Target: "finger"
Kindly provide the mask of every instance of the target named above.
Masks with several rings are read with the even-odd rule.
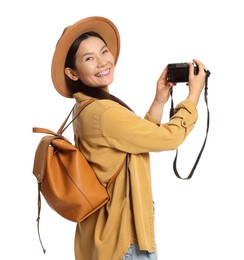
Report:
[[[190,75],[194,74],[194,65],[195,64],[191,63],[189,65],[189,73]]]
[[[199,70],[205,70],[206,72],[206,67],[205,66],[202,62],[197,59],[193,59],[193,62],[197,65]]]

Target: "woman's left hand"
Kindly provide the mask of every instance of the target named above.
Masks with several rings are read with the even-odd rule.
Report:
[[[159,78],[157,82],[157,85],[155,97],[155,101],[159,102],[163,104],[165,104],[168,100],[170,96],[170,90],[176,83],[169,82],[167,79],[167,75],[168,71],[167,66],[166,66]]]
[[[156,121],[161,122],[162,117],[163,113],[164,106],[165,104],[168,100],[170,96],[170,89],[177,84],[168,81],[167,78],[167,66],[163,71],[159,78],[157,82],[156,93],[153,101],[149,110],[149,113]]]

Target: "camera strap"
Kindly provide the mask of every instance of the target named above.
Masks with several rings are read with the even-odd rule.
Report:
[[[176,151],[176,155],[173,164],[173,168],[176,176],[181,179],[186,180],[190,179],[192,177],[195,170],[201,157],[203,150],[204,150],[207,139],[209,129],[210,119],[210,115],[209,111],[207,95],[208,95],[208,79],[210,75],[210,71],[206,70],[205,69],[206,75],[205,80],[204,97],[206,105],[207,111],[207,123],[205,139],[203,143],[202,147],[199,153],[191,171],[187,178],[186,176],[185,178],[180,176],[177,170],[177,165],[176,167],[178,154],[178,148]],[[170,92],[171,96],[171,102],[170,117],[172,117],[174,113],[173,94],[173,89],[172,87]]]

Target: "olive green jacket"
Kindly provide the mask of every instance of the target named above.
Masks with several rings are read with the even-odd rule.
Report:
[[[130,154],[129,161],[129,176],[126,175],[125,165],[121,170],[113,185],[108,190],[110,197],[109,202],[99,210],[82,222],[77,224],[75,240],[75,250],[76,260],[120,260],[132,243],[138,244],[141,250],[146,250],[153,253],[156,250],[154,228],[154,215],[149,156],[149,152],[156,152],[175,149],[183,142],[194,126],[197,119],[197,111],[191,100],[185,100],[178,105],[175,110],[175,114],[167,124],[162,124],[156,121],[147,113],[144,119],[115,102],[108,100],[96,100],[82,111],[78,118],[73,123],[76,144],[86,157],[94,169],[97,176],[101,183],[106,186],[123,161],[127,153]],[[74,96],[77,102],[77,107],[83,102],[90,98],[81,93],[76,93]],[[125,189],[128,184],[129,189]]]

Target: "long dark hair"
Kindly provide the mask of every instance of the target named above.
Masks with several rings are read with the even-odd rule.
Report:
[[[70,78],[66,76],[66,80],[69,87],[72,93],[81,92],[85,94],[94,98],[103,99],[108,99],[116,102],[123,106],[132,111],[132,109],[126,104],[121,100],[115,96],[108,93],[100,88],[97,88],[89,87],[79,80],[75,81],[71,80]],[[107,45],[105,41],[98,33],[91,31],[83,34],[78,37],[73,43],[68,51],[65,63],[65,67],[68,67],[75,70],[76,69],[75,60],[75,56],[79,47],[80,43],[84,40],[92,36],[100,39]]]

